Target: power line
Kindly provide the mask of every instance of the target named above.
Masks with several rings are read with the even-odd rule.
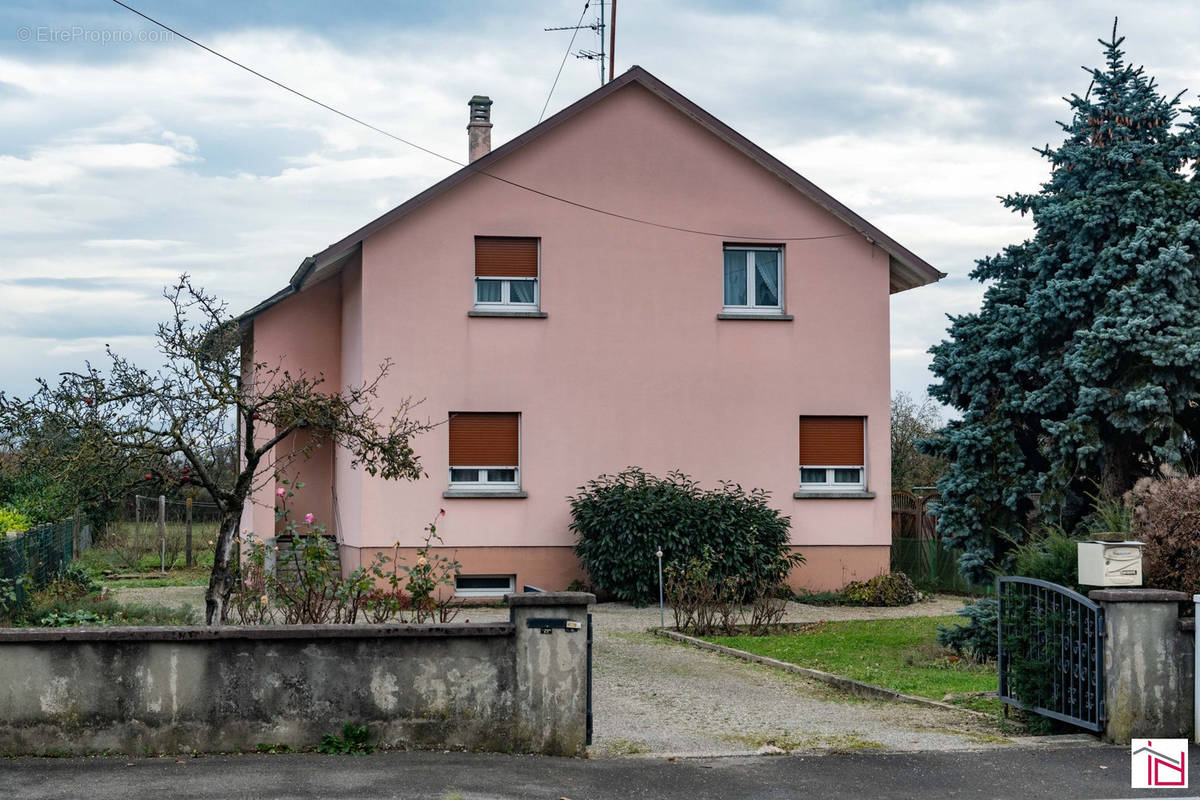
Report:
[[[700,230],[656,222],[589,205],[521,184],[442,154],[378,127],[299,91],[219,52],[119,0],[112,0],[118,5],[170,33],[233,65],[290,93],[315,104],[346,119],[408,146],[445,161],[508,185],[554,201],[621,220],[677,232],[716,237],[730,240],[783,242],[833,239],[856,235],[849,233],[809,236],[771,237]]]
[[[590,4],[590,0],[585,3],[578,22],[574,27],[571,38],[569,42],[557,72],[551,88],[538,120],[539,124],[543,119],[549,103],[552,97],[566,61],[570,54],[574,42],[582,23],[583,18],[587,11]]]
[[[376,132],[431,155],[459,166],[464,166],[461,162],[391,133],[290,87],[235,60],[215,50],[171,27],[151,17],[119,0],[113,0],[116,4],[213,55],[282,89],[351,121],[364,126]]]

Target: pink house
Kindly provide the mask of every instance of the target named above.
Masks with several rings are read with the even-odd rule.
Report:
[[[358,382],[389,357],[395,365],[381,390],[385,405],[409,397],[423,400],[416,414],[447,423],[414,441],[429,478],[415,482],[384,482],[351,468],[347,454],[326,450],[298,467],[306,486],[295,507],[328,521],[342,544],[342,564],[351,568],[397,543],[410,561],[425,524],[443,507],[447,513],[439,531],[463,565],[458,594],[481,595],[530,584],[554,591],[583,576],[574,556],[567,497],[590,478],[635,464],[659,475],[677,467],[712,487],[723,478],[766,489],[792,521],[792,540],[808,560],[792,577],[793,584],[827,589],[889,570],[890,539],[889,368],[889,294],[936,282],[942,274],[832,197],[641,68],[635,68],[490,153],[490,99],[473,97],[469,127],[471,164],[303,262],[287,287],[243,316],[252,358],[324,374],[334,386]],[[271,486],[265,486],[245,515],[244,528],[268,537],[273,531]]]

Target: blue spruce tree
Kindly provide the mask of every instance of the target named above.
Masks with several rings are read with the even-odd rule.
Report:
[[[1036,194],[1015,194],[1001,199],[1008,209],[1033,216],[1035,237],[978,262],[970,277],[989,284],[979,313],[950,318],[949,338],[933,347],[934,397],[962,412],[927,449],[950,462],[940,484],[942,534],[965,551],[959,568],[970,580],[986,580],[989,568],[1001,563],[1011,537],[1019,538],[1039,492],[1042,513],[1071,529],[1090,511],[1089,498],[1099,493],[1119,498],[1140,477],[1159,473],[1163,466],[1194,473],[1200,429],[1200,239],[1200,107],[1181,115],[1179,95],[1167,100],[1141,68],[1127,66],[1114,23],[1112,40],[1102,41],[1107,66],[1091,70],[1092,83],[1085,95],[1066,98],[1073,113],[1061,146],[1037,149],[1051,164],[1051,176]]]

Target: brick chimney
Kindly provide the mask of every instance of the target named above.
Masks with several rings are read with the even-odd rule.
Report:
[[[489,153],[491,148],[490,133],[492,126],[490,119],[490,108],[493,101],[486,96],[476,95],[469,100],[470,113],[470,120],[467,127],[469,142],[469,161],[472,162]]]

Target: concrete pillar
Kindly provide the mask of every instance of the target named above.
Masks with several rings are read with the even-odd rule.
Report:
[[[587,659],[587,615],[589,605],[595,602],[595,595],[580,592],[517,593],[507,596],[511,621],[515,626],[515,707],[518,718],[514,727],[517,750],[553,755],[574,756],[584,754],[586,745]]]
[[[1104,661],[1107,720],[1104,737],[1108,742],[1127,743],[1133,738],[1190,738],[1193,720],[1193,656],[1190,637],[1185,637],[1180,627],[1179,604],[1191,599],[1182,592],[1143,588],[1091,590],[1089,597],[1103,606],[1105,615]]]

